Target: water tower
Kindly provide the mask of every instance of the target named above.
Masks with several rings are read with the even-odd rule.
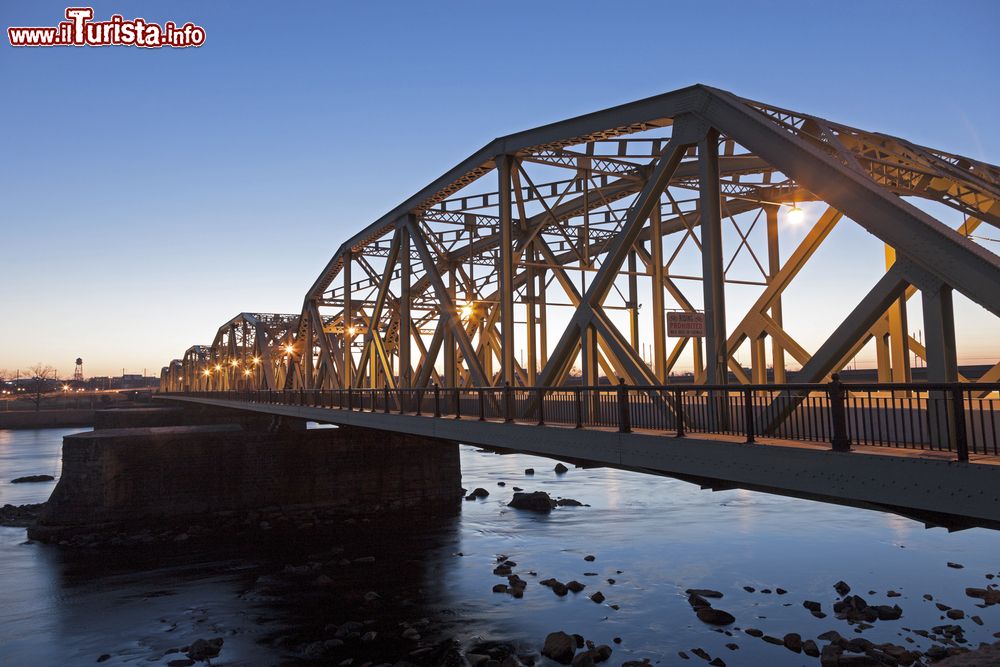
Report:
[[[81,382],[84,380],[83,371],[83,363],[82,358],[77,358],[75,362],[75,368],[73,377],[73,381],[77,382]]]

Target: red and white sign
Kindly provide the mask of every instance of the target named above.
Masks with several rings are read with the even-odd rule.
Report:
[[[671,311],[667,311],[667,335],[670,337],[705,337],[705,321],[703,312]]]

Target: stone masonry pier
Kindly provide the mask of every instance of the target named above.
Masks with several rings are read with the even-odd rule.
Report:
[[[43,539],[125,525],[184,519],[208,513],[251,511],[275,506],[283,511],[323,509],[349,514],[451,503],[459,500],[461,477],[457,444],[445,440],[352,427],[273,432],[244,430],[236,424],[98,430],[64,437],[62,475],[37,525],[29,530],[29,537]]]

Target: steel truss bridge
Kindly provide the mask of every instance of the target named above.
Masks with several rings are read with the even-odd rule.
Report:
[[[503,411],[497,389],[524,393],[523,418],[536,419],[539,409],[569,410],[583,391],[581,423],[602,414],[600,397],[620,383],[659,416],[654,428],[676,426],[685,401],[697,400],[705,432],[723,434],[751,414],[758,435],[785,433],[815,397],[824,402],[824,426],[812,428],[817,440],[833,441],[830,379],[863,352],[875,350],[879,385],[844,389],[849,417],[884,401],[889,412],[913,415],[924,426],[878,431],[894,444],[968,453],[968,433],[978,433],[972,452],[997,454],[994,417],[1000,362],[971,383],[959,373],[953,298],[955,291],[994,316],[1000,316],[1000,258],[983,244],[1000,225],[1000,167],[965,157],[697,85],[495,139],[342,244],[306,293],[300,314],[241,313],[221,326],[211,345],[195,345],[161,371],[162,392],[207,392],[287,405],[292,396],[336,396],[342,410],[347,396],[370,396],[394,413],[403,409],[409,394],[458,396],[447,404],[475,413],[472,396],[496,416]],[[795,314],[783,312],[782,297],[838,226],[858,225],[885,246],[879,277],[842,320],[807,323],[824,341],[810,351],[788,330]],[[812,222],[795,247],[779,252],[780,228],[800,215]],[[695,313],[704,330],[668,336],[669,312]],[[907,303],[919,294],[923,340],[911,336]],[[926,366],[926,384],[912,383],[912,358]],[[852,256],[840,256],[842,272],[855,268]],[[988,413],[978,428],[968,419]],[[679,381],[687,395],[670,393]]]

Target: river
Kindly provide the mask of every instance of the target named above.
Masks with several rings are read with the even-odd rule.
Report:
[[[489,489],[487,499],[462,502],[455,516],[441,518],[431,527],[364,538],[377,563],[370,569],[344,566],[345,587],[375,593],[371,601],[355,603],[341,591],[334,602],[266,590],[267,574],[302,559],[318,545],[188,546],[116,554],[76,552],[27,541],[24,528],[0,527],[0,665],[49,665],[104,664],[166,665],[181,656],[167,651],[206,636],[225,636],[225,647],[215,665],[282,665],[301,659],[286,638],[309,635],[320,618],[342,624],[352,612],[386,629],[425,617],[421,632],[428,638],[453,638],[464,648],[484,639],[503,640],[536,657],[548,632],[563,630],[614,648],[609,665],[646,658],[660,664],[688,664],[677,654],[699,648],[731,665],[801,665],[819,662],[730,628],[732,637],[696,619],[684,593],[686,588],[710,588],[724,594],[712,604],[735,615],[737,628],[753,627],[778,637],[794,631],[809,639],[829,630],[924,650],[934,642],[910,631],[950,623],[960,624],[970,645],[992,640],[1000,625],[1000,605],[978,609],[963,589],[988,586],[1000,568],[1000,533],[980,528],[950,534],[894,515],[740,490],[712,492],[670,478],[599,468],[554,473],[552,460],[520,455],[500,455],[462,446],[463,487]],[[61,436],[81,429],[0,431],[0,505],[44,502],[55,483],[9,484],[12,478],[33,474],[59,475]],[[861,634],[831,613],[838,579],[872,604],[900,604],[903,618],[877,622]],[[560,507],[546,515],[507,508],[514,486],[576,499],[590,506]],[[528,586],[521,600],[490,590],[505,580],[492,574],[499,555],[508,556]],[[584,583],[585,591],[560,597],[538,582],[547,577]],[[966,619],[948,621],[936,603],[965,610]],[[820,601],[827,618],[814,618],[801,602]],[[588,597],[598,590],[606,597],[600,605]]]

